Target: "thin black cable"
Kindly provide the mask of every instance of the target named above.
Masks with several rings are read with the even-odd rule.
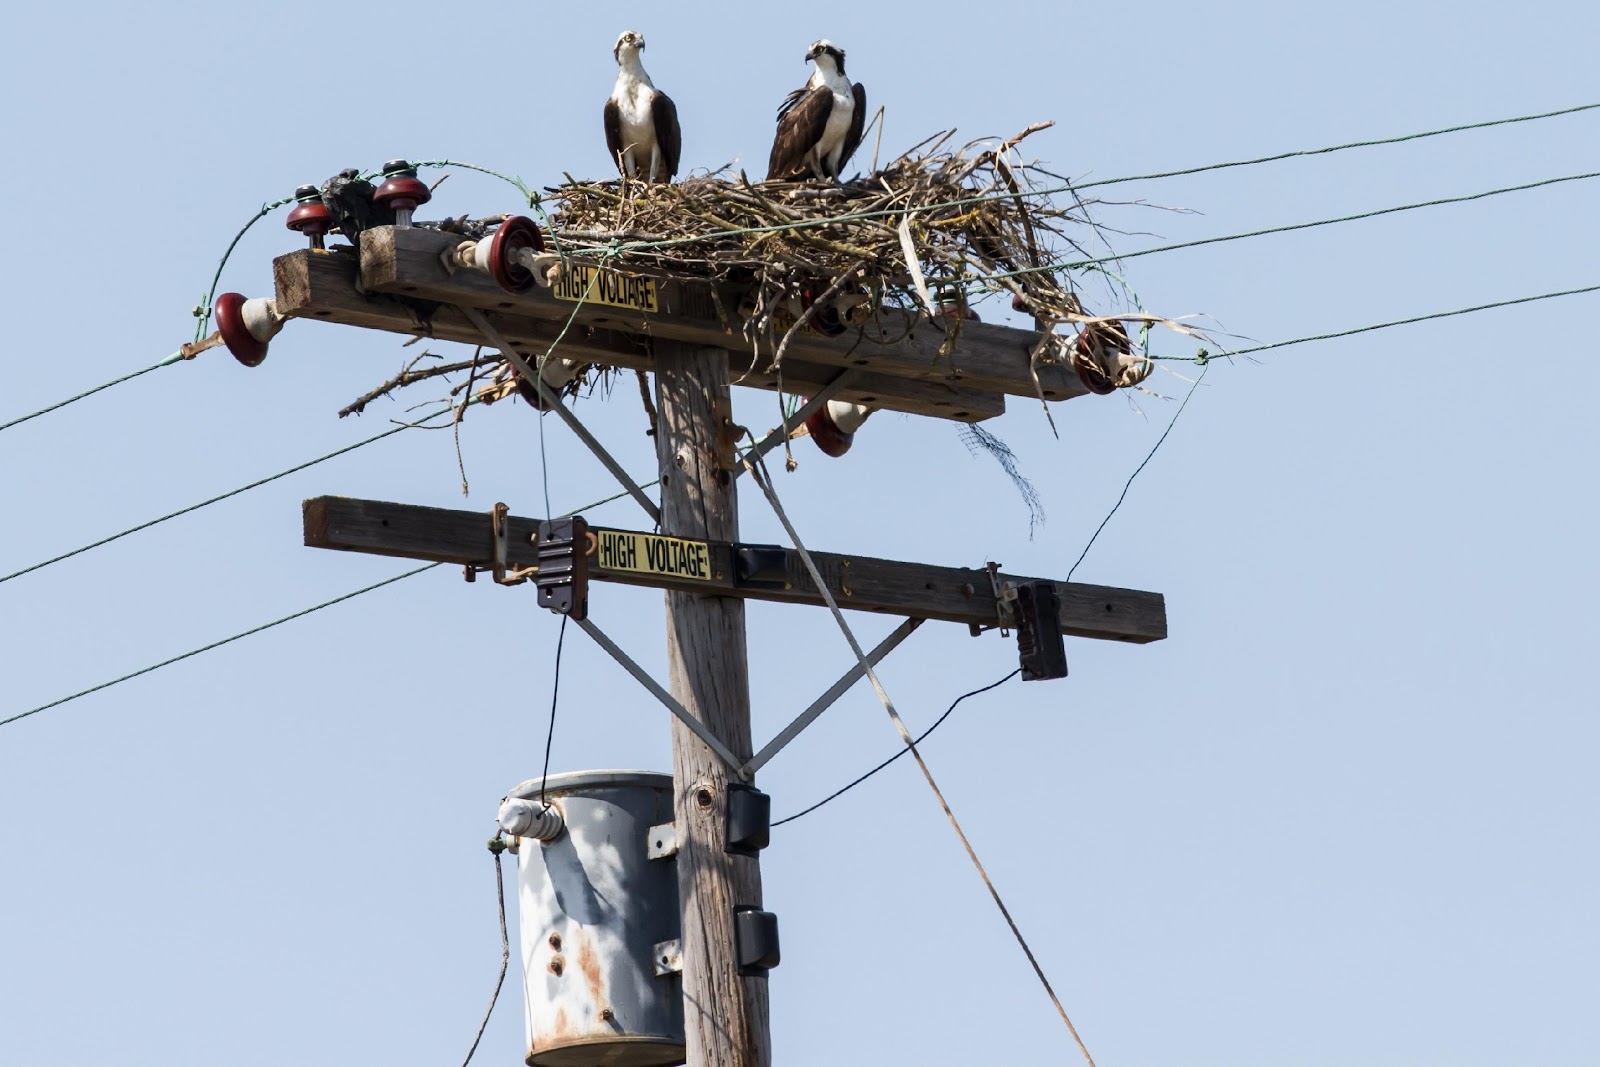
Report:
[[[1153,360],[1205,363],[1211,360],[1228,357],[1248,355],[1311,342],[1342,338],[1394,327],[1419,323],[1562,297],[1600,292],[1600,284],[1584,287],[1504,300],[1458,309],[1421,315],[1348,329],[1330,332],[1236,350],[1229,350],[1213,355],[1188,357],[1152,356]]]
[[[569,616],[563,613],[555,655],[552,698],[541,779],[540,800],[544,808],[548,808],[549,804],[545,798],[545,788],[548,774],[559,695],[561,659],[565,632]]]
[[[910,747],[902,747],[895,754],[833,793],[799,812],[770,824],[774,828],[795,820],[818,809],[857,786],[910,752]],[[1020,666],[998,681],[964,694],[957,698],[941,716],[921,734],[914,739],[914,743],[919,744],[944,722],[960,703],[970,697],[982,694],[996,688],[1020,674]]]
[[[1161,179],[1286,160],[1291,158],[1315,156],[1357,148],[1391,145],[1454,133],[1563,116],[1600,108],[1600,103],[1591,103],[1548,112],[1454,126],[1385,138],[1352,142],[1313,149],[1291,151],[1265,156],[1241,160],[1208,164],[1175,170],[1092,181],[1076,184],[1076,190],[1138,181]]]
[[[487,1009],[470,1048],[463,1062],[463,1067],[468,1067],[485,1031],[502,989],[509,965],[509,941],[507,927],[501,858],[505,845],[498,834],[489,846],[494,857],[497,902],[499,915],[499,926],[502,944],[502,956],[499,974]]]
[[[1205,363],[1202,367],[1180,405],[1165,429],[1153,447],[1127,480],[1117,501],[1099,525],[1068,574],[1066,580],[1070,582],[1073,575],[1106,526],[1122,505],[1133,482],[1162,446],[1203,379],[1211,364]]]
[[[443,564],[435,562],[407,571],[313,606],[200,647],[119,677],[0,720],[0,726],[6,725],[181,661],[241,639],[264,631],[429,570]]]

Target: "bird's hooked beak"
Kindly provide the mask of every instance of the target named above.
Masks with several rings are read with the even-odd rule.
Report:
[[[820,49],[813,47],[805,54],[804,62],[808,63],[814,61],[821,53]]]

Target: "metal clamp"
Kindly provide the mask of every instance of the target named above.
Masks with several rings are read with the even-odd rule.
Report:
[[[538,566],[508,570],[509,544],[508,504],[497,502],[490,511],[494,550],[491,566],[486,568],[469,563],[464,566],[464,579],[469,582],[475,582],[477,573],[484,570],[490,571],[496,583],[502,585],[515,585],[524,583],[538,572]]]
[[[978,636],[987,630],[999,628],[1003,636],[1009,636],[1009,631],[1017,626],[1015,607],[1018,595],[1017,589],[1013,583],[1002,583],[999,577],[1000,563],[988,562],[985,566],[996,602],[997,622],[990,625],[969,622],[969,631],[972,636]]]

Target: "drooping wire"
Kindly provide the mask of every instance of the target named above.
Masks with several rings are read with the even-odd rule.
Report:
[[[820,808],[854,788],[889,766],[908,753],[911,749],[902,746],[891,756],[839,789],[801,811],[771,823],[773,828],[796,820]],[[913,740],[919,745],[940,726],[963,701],[996,688],[1020,674],[1020,667],[995,682],[963,694],[955,699],[942,715],[931,725]]]
[[[494,859],[499,928],[502,945],[502,954],[499,973],[486,1011],[461,1067],[468,1067],[481,1041],[498,1000],[508,970],[510,953],[505,907],[505,897],[503,881],[502,855],[506,847],[501,834],[491,840],[489,847]]]
[[[1200,373],[1196,377],[1172,418],[1149,452],[1128,478],[1116,502],[1098,526],[1068,573],[1065,580],[1069,582],[1102,532],[1120,508],[1125,500],[1133,482],[1149,463],[1166,440],[1205,376],[1210,364],[1203,362]]]
[[[563,613],[555,652],[551,704],[540,786],[540,801],[544,808],[550,807],[546,798],[546,789],[560,689],[560,674],[565,632],[569,616]]]
[[[232,253],[247,231],[261,219],[273,211],[294,201],[295,197],[291,195],[268,203],[264,203],[258,211],[237,233],[227,247],[217,266],[203,305],[195,309],[197,325],[194,341],[199,342],[205,335],[210,322],[217,288],[220,282],[221,275]]]
[[[57,410],[102,391],[132,380],[150,372],[183,360],[182,352],[175,352],[156,363],[124,375],[30,413],[0,424],[0,432]]]

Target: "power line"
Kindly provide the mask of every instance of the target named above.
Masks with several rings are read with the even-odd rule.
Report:
[[[1565,116],[1600,108],[1600,103],[1592,103],[1546,112],[1478,122],[1401,135],[1393,137],[1358,141],[1311,149],[1290,151],[1261,157],[1196,166],[1180,169],[1078,183],[1075,188],[1079,190],[1138,181],[1162,179],[1326,154],[1358,148],[1392,145],[1454,133]]]
[[[1070,582],[1078,567],[1083,561],[1103,530],[1124,502],[1133,482],[1153,458],[1164,443],[1170,433],[1203,379],[1209,367],[1209,363],[1202,365],[1200,373],[1195,379],[1169,423],[1144,459],[1135,469],[1127,480],[1116,502],[1098,526],[1067,575],[1066,581]]]
[[[308,615],[437,567],[441,563],[429,563],[291,614],[200,647],[111,680],[77,692],[4,719],[0,719],[0,727],[9,724],[184,660]]]
[[[244,638],[256,634],[424,572],[442,564],[435,562],[399,574],[250,629],[111,680],[0,720],[1,727],[135,678]],[[557,517],[564,518],[598,507],[630,495],[627,490],[593,502]],[[642,489],[654,484],[650,482],[637,487]]]
[[[5,430],[57,410],[102,391],[132,380],[150,372],[181,361],[183,357],[181,352],[175,352],[154,364],[116,378],[33,412],[0,424],[0,432]]]
[[[1589,286],[1497,301],[1460,309],[1431,313],[1348,329],[1314,335],[1214,354],[1203,354],[1191,357],[1167,356],[1152,356],[1153,359],[1204,364],[1219,358],[1248,355],[1311,342],[1342,338],[1385,329],[1564,297],[1600,292],[1600,285]]]
[[[193,512],[288,476],[414,427],[419,423],[397,426],[373,436],[279,472],[177,510],[0,577],[0,584],[59,562],[72,558],[130,535]],[[439,412],[421,421],[425,422],[445,413]]]
[[[1551,178],[1459,196],[1405,204],[1353,214],[1165,245],[1119,254],[1074,261],[1063,261],[1005,272],[976,275],[980,280],[1009,278],[1061,270],[1072,270],[1107,263],[1115,263],[1148,255],[1351,222],[1431,207],[1463,203],[1501,195],[1600,177],[1600,171]]]
[[[826,797],[795,814],[773,822],[773,828],[796,820],[818,809],[864,782],[911,751],[908,747],[902,747],[890,757]],[[913,740],[919,745],[946,720],[959,704],[971,697],[990,691],[1017,676],[1022,669],[1018,668],[997,681],[959,696],[935,722]]]

